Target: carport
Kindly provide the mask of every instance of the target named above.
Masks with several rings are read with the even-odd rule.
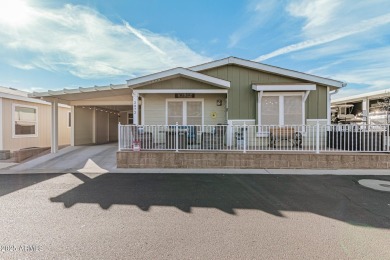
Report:
[[[110,142],[114,142],[118,140],[118,123],[125,124],[133,124],[138,125],[147,118],[144,111],[145,105],[145,95],[154,94],[154,98],[162,96],[159,95],[171,95],[163,97],[163,103],[168,98],[176,98],[176,94],[191,93],[196,93],[202,95],[214,95],[218,94],[225,98],[231,82],[217,78],[183,68],[172,69],[128,80],[126,84],[102,86],[96,86],[87,88],[65,89],[56,91],[38,92],[34,92],[28,96],[51,102],[52,106],[51,115],[52,120],[51,139],[51,152],[55,154],[58,150],[58,104],[61,103],[71,106],[71,146],[97,144],[102,144]],[[157,100],[152,98],[150,100],[151,104]],[[221,114],[225,116],[225,109],[223,109]],[[156,110],[162,112],[159,106]],[[155,113],[156,109],[151,112],[148,113]],[[146,86],[146,90],[141,88]]]
[[[118,123],[125,124],[138,124],[139,116],[138,109],[133,109],[135,103],[137,108],[141,103],[138,96],[133,97],[133,90],[126,84],[118,85],[98,86],[87,88],[69,89],[65,89],[58,91],[51,91],[39,93],[35,92],[30,96],[51,102],[52,106],[51,113],[52,125],[51,134],[51,152],[55,154],[58,150],[58,104],[66,104],[71,106],[70,120],[71,134],[71,146],[101,144],[118,141]]]

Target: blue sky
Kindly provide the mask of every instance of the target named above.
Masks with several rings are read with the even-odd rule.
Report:
[[[348,86],[339,93],[337,97],[390,88],[390,0],[246,0],[212,0],[183,1],[175,0],[100,0],[58,1],[46,0],[0,0],[0,85],[31,91],[39,91],[112,84],[122,84],[127,79],[178,66],[189,66],[229,56],[234,56],[348,82]]]

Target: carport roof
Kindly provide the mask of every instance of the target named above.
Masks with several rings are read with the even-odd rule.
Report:
[[[126,90],[131,93],[132,89],[149,84],[178,77],[184,77],[207,83],[211,85],[226,89],[230,87],[230,82],[228,81],[217,78],[196,72],[183,68],[179,67],[176,68],[156,73],[136,78],[127,80],[127,84],[112,85],[104,86],[97,86],[85,88],[67,89],[59,90],[55,91],[49,90],[46,92],[34,92],[28,96],[30,97],[37,98],[58,98],[70,101],[73,100],[79,100],[83,98],[91,98],[91,95],[95,97],[101,95],[103,91],[110,91],[110,94],[119,94]]]

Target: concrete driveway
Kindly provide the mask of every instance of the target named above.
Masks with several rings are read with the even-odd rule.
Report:
[[[84,146],[67,147],[60,150],[55,154],[48,154],[24,163],[15,166],[3,171],[9,173],[44,173],[48,172],[53,173],[59,173],[78,172],[78,170],[83,169],[88,170],[93,168],[95,173],[102,173],[116,169],[116,152],[118,148],[116,143],[109,143],[111,144]]]

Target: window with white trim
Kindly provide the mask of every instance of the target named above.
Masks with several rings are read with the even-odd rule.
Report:
[[[15,105],[14,103],[13,108],[13,136],[16,137],[32,136],[33,137],[37,136],[38,132],[37,125],[37,117],[38,119],[37,111],[37,107],[28,106],[20,105]]]
[[[68,111],[68,128],[71,128],[71,111]]]
[[[167,100],[167,119],[166,121],[168,125],[174,125],[177,123],[180,125],[203,125],[203,101],[199,100]]]
[[[286,92],[282,93],[272,92],[266,92],[260,97],[259,104],[259,123],[262,125],[303,125],[305,116],[304,105],[303,103],[304,93],[300,92]]]

